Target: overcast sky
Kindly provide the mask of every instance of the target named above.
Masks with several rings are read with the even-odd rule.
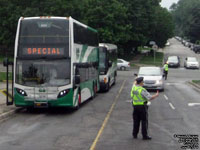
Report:
[[[167,8],[168,10],[173,3],[176,3],[180,0],[162,0],[161,2],[161,6]]]

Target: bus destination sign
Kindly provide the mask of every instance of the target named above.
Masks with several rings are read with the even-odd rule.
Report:
[[[57,56],[64,55],[64,48],[23,48],[23,55],[27,55],[31,56],[29,55],[34,56],[32,55],[37,56],[35,55],[40,56],[42,55],[45,56],[43,55],[47,56],[45,55],[52,56]]]

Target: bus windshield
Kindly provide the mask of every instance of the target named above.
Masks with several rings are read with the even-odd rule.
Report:
[[[101,46],[99,49],[99,67],[102,68],[106,68],[106,49],[102,48]]]
[[[68,59],[62,59],[60,60],[39,60],[35,61],[31,60],[17,60],[16,71],[16,83],[26,86],[34,86],[32,87],[41,86],[61,86],[65,85],[70,84],[71,70],[70,60]]]
[[[54,58],[69,57],[69,21],[66,19],[24,19],[26,20],[21,20],[19,36],[17,56],[22,58],[50,58]]]

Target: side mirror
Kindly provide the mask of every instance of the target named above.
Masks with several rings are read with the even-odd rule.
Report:
[[[112,65],[112,61],[109,61],[108,63],[108,67],[111,67]]]
[[[80,75],[76,75],[75,78],[75,84],[80,84]]]

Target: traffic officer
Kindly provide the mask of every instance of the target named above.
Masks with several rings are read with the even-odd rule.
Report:
[[[168,62],[166,62],[163,68],[164,72],[165,81],[167,79],[168,71]]]
[[[159,94],[158,90],[157,93],[153,95],[150,94],[146,89],[142,87],[143,85],[143,77],[138,77],[135,82],[132,88],[131,93],[131,97],[133,100],[133,133],[132,131],[133,138],[135,138],[136,140],[139,131],[140,123],[141,121],[142,125],[142,132],[143,140],[151,140],[151,138],[148,134],[147,132],[148,128],[148,109],[147,102],[156,98]]]

